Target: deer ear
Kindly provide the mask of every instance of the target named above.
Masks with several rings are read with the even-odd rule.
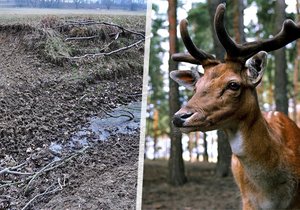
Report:
[[[247,73],[248,79],[251,85],[252,85],[255,87],[259,84],[262,78],[267,62],[267,53],[263,51],[260,52],[256,54],[247,61],[246,65],[247,69]]]
[[[182,85],[187,88],[187,89],[192,90],[194,89],[195,85],[200,77],[200,73],[196,70],[175,70],[170,73],[170,77],[176,82],[180,85]]]

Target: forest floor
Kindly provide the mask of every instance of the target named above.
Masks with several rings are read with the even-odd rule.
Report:
[[[99,128],[98,136],[86,129],[94,116],[103,123],[108,115],[116,118],[121,117],[109,115],[115,108],[141,101],[142,89],[143,59],[144,48],[142,35],[145,29],[145,16],[91,15],[48,16],[36,15],[14,17],[10,16],[0,17],[0,209],[134,209],[136,204],[136,196],[139,142],[139,126],[132,128],[126,127],[125,132],[120,133],[116,127]],[[87,54],[104,53],[123,48],[140,40],[141,42],[128,49],[104,56],[83,56]],[[141,117],[124,110],[126,125]],[[94,24],[95,21],[103,21],[120,25],[126,29],[139,33],[135,34],[110,25]],[[87,40],[66,40],[71,37],[91,37],[95,37]],[[105,140],[99,137],[104,133]]]
[[[162,210],[206,210],[241,209],[241,203],[239,195],[239,191],[233,179],[232,174],[228,177],[222,178],[216,177],[214,174],[216,164],[212,163],[203,163],[205,162],[193,163],[185,162],[185,168],[188,181],[186,184],[180,187],[172,187],[167,182],[167,174],[168,170],[167,166],[168,162],[167,160],[145,160],[144,167],[143,196],[142,194],[142,210],[153,210],[157,209]]]

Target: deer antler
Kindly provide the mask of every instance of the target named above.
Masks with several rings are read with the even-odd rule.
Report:
[[[214,24],[217,35],[221,43],[225,49],[227,53],[227,58],[225,59],[232,60],[240,60],[244,62],[249,58],[260,51],[264,51],[268,52],[276,50],[295,40],[300,37],[300,23],[296,24],[291,20],[285,20],[282,28],[280,32],[272,38],[267,39],[262,41],[257,41],[244,43],[242,44],[238,44],[231,39],[226,30],[224,24],[224,15],[226,8],[226,4],[220,4],[217,8],[214,21]]]
[[[175,61],[181,61],[190,63],[194,64],[198,64],[205,65],[209,63],[218,63],[218,62],[213,55],[207,53],[200,49],[196,47],[191,39],[187,29],[188,22],[186,19],[182,19],[180,23],[180,31],[182,39],[189,53],[177,53],[172,55],[172,59]]]

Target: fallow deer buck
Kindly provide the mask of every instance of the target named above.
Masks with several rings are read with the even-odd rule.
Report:
[[[296,24],[291,20],[286,20],[280,32],[272,38],[266,40],[239,44],[235,43],[229,36],[224,25],[225,4],[220,4],[217,8],[214,21],[215,30],[220,41],[227,53],[223,62],[215,59],[212,55],[206,53],[195,46],[188,33],[186,20],[180,21],[180,32],[188,53],[177,53],[172,56],[173,60],[202,65],[205,71],[203,75],[196,71],[184,70],[178,70],[171,72],[170,77],[180,84],[194,91],[194,94],[187,104],[176,113],[173,118],[174,125],[180,128],[182,132],[203,131],[222,129],[227,133],[232,151],[232,170],[236,181],[241,193],[243,209],[300,209],[300,130],[295,123],[283,114],[279,112],[262,113],[259,107],[256,90],[256,86],[260,83],[267,61],[267,53],[280,48],[300,37],[300,24]]]

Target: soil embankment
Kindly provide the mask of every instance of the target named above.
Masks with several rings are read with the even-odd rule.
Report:
[[[139,142],[139,128],[129,134],[112,133],[106,141],[97,141],[92,132],[85,137],[91,142],[90,147],[84,149],[82,144],[57,154],[48,148],[54,142],[65,146],[72,136],[83,127],[88,127],[89,118],[97,116],[104,119],[112,109],[128,103],[141,100],[143,59],[143,43],[139,44],[128,49],[104,56],[84,56],[88,54],[105,53],[124,48],[140,40],[142,36],[130,33],[119,28],[101,24],[85,24],[81,23],[106,21],[111,22],[115,21],[126,29],[143,33],[145,26],[145,17],[141,16],[107,17],[77,17],[61,18],[57,16],[40,17],[29,24],[23,22],[6,25],[0,24],[0,209],[22,209],[27,205],[26,209],[133,209],[135,205]],[[83,40],[77,37],[92,37],[96,37]],[[67,38],[76,38],[71,41]]]

